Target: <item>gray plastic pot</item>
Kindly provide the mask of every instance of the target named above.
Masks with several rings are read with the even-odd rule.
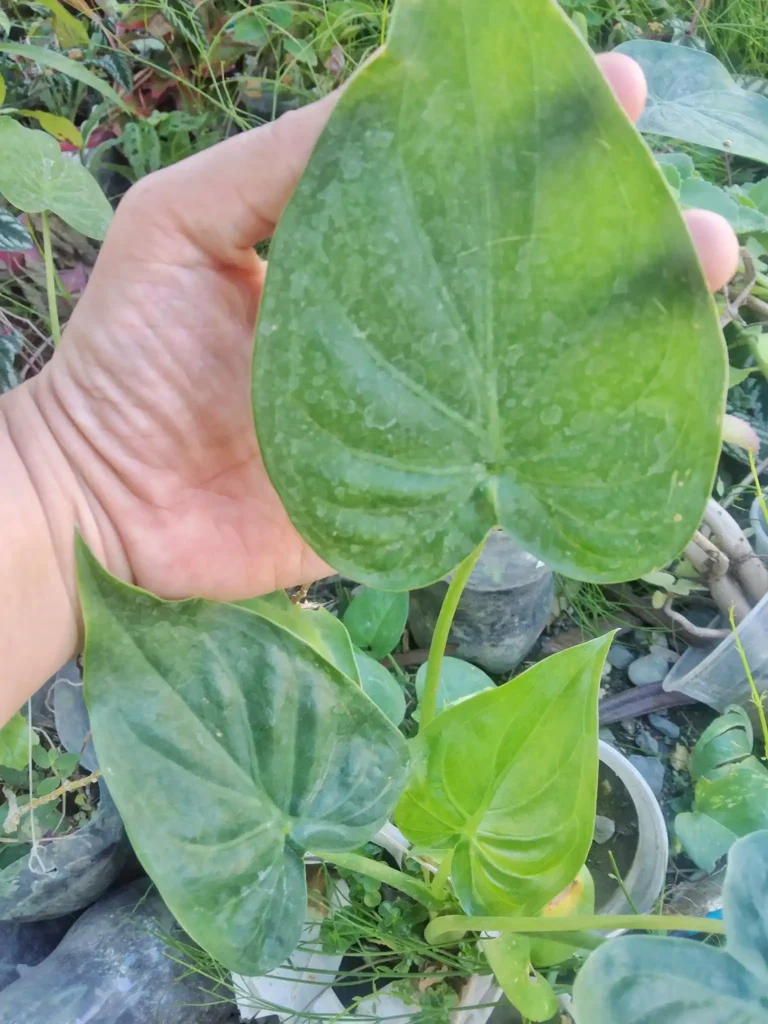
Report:
[[[449,637],[449,644],[456,645],[455,656],[474,663],[493,675],[504,675],[514,670],[525,657],[544,629],[551,613],[554,594],[554,577],[552,571],[534,556],[522,550],[502,530],[493,530],[461,597]],[[419,646],[425,648],[429,646],[451,575],[429,587],[411,593],[409,623],[411,633]]]
[[[0,871],[0,921],[30,922],[57,918],[83,909],[95,901],[116,879],[124,863],[130,848],[119,814],[104,783],[99,782],[99,805],[89,823],[74,834],[41,841],[38,848],[39,863],[33,867],[29,857],[24,857]]]

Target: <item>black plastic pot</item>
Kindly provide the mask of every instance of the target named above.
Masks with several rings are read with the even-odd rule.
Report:
[[[85,912],[71,928],[53,953],[37,966],[24,970],[22,976],[0,993],[0,1024],[157,1024],[220,1024],[231,1019],[233,1006],[223,1001],[227,994],[211,995],[212,983],[204,978],[184,977],[184,969],[170,957],[175,955],[165,938],[179,929],[157,893],[148,890],[149,882],[145,878],[110,895]]]
[[[456,645],[455,656],[477,664],[491,674],[502,675],[512,671],[522,661],[542,632],[551,613],[554,590],[554,575],[544,563],[521,549],[501,530],[495,530],[491,534],[462,595],[449,637],[449,644]],[[429,587],[411,593],[409,624],[412,635],[420,647],[428,648],[451,576]]]
[[[75,920],[74,916],[70,915],[55,920],[29,923],[0,922],[0,991],[19,978],[25,967],[36,965],[52,953]]]
[[[115,881],[127,857],[130,847],[118,812],[104,783],[99,782],[100,799],[96,811],[87,825],[72,835],[40,841],[37,858],[33,864],[30,857],[24,857],[0,871],[0,922],[30,922],[58,918],[89,906]]]

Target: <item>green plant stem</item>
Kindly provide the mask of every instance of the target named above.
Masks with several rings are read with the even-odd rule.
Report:
[[[750,350],[756,362],[758,367],[765,378],[768,379],[768,363],[763,357],[758,343],[751,335],[747,335],[747,339]]]
[[[748,659],[741,640],[735,618],[733,605],[729,611],[729,619],[736,646],[741,659],[744,670],[748,680],[752,695],[752,700],[755,705],[760,723],[764,747],[763,760],[768,760],[768,724],[762,699],[757,687],[749,665]]]
[[[51,332],[54,346],[58,345],[61,339],[61,331],[58,313],[55,274],[49,217],[48,210],[43,210],[41,215],[43,239],[43,251],[48,304]]]
[[[634,914],[639,914],[638,909],[630,893],[626,887],[623,879],[612,851],[608,850],[608,854],[611,864],[614,876],[628,904],[631,908]]]
[[[445,891],[449,882],[454,850],[449,850],[443,858],[431,884],[431,890],[435,897],[439,899],[444,899]]]
[[[387,884],[409,896],[429,909],[437,910],[444,906],[443,901],[435,897],[429,885],[385,864],[355,853],[330,853],[318,852],[314,854],[325,861],[374,879],[380,882]]]
[[[434,719],[436,712],[441,670],[450,630],[461,595],[486,543],[486,539],[459,565],[450,583],[439,614],[430,646],[426,675],[425,687],[420,710],[420,732]]]
[[[763,491],[755,461],[754,453],[750,449],[748,453],[750,467],[755,485],[755,490],[760,506],[768,528],[768,506],[766,503]]]
[[[491,932],[510,932],[528,934],[554,934],[568,932],[572,937],[574,933],[588,932],[597,930],[608,931],[623,929],[650,931],[686,931],[720,935],[725,935],[724,921],[688,916],[661,916],[651,914],[647,915],[578,915],[566,918],[513,917],[468,917],[453,915],[436,918],[427,927],[425,934],[428,943],[439,944],[443,936],[452,935],[463,930]]]

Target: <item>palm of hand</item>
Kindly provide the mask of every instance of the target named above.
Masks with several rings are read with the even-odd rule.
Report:
[[[250,367],[253,333],[265,267],[251,249],[234,254],[235,262],[225,265],[168,223],[141,224],[142,236],[139,241],[133,226],[119,217],[111,232],[91,282],[70,323],[67,339],[50,366],[50,385],[76,432],[86,441],[90,459],[87,485],[117,530],[136,584],[166,597],[196,594],[218,599],[239,599],[311,579],[329,571],[293,529],[265,472],[254,433],[250,397]]]

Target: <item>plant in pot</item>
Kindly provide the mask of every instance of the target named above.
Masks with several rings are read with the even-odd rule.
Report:
[[[488,534],[496,525],[556,570],[589,582],[636,578],[679,554],[700,522],[718,457],[727,365],[716,313],[691,241],[660,171],[624,116],[577,33],[551,1],[399,0],[388,46],[345,90],[276,234],[259,318],[253,386],[257,430],[270,477],[296,527],[326,561],[371,588],[406,592],[453,573],[436,623],[425,675],[418,735],[410,744],[364,692],[347,631],[333,616],[305,612],[278,594],[238,604],[163,601],[110,577],[80,543],[77,560],[86,630],[85,685],[96,752],[136,852],[181,926],[217,961],[240,976],[261,977],[285,962],[301,941],[307,910],[306,856],[390,887],[427,910],[423,941],[442,951],[472,935],[501,986],[532,1020],[552,1016],[554,992],[532,969],[534,936],[554,936],[570,950],[595,946],[594,928],[657,927],[658,916],[542,917],[543,909],[580,875],[593,836],[598,769],[597,696],[609,636],[561,652],[507,682],[437,712],[443,655],[456,607]],[[434,870],[419,878],[363,850],[390,818]]]

